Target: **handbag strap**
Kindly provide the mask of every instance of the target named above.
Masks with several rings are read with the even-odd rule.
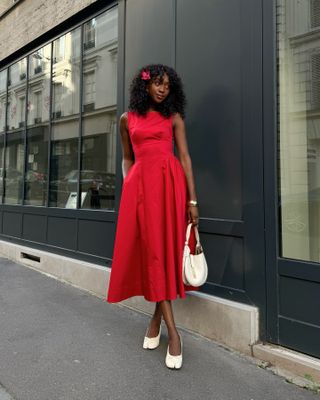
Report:
[[[202,247],[200,241],[199,233],[197,227],[198,226],[194,226],[195,235],[196,241],[196,248],[202,249]],[[192,223],[189,223],[187,227],[186,234],[186,238],[185,245],[188,245],[189,240],[192,226]]]

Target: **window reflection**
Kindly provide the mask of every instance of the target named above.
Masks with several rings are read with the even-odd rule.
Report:
[[[28,93],[27,122],[27,144],[26,155],[27,159],[25,181],[25,204],[29,205],[46,206],[47,181],[48,161],[48,146],[50,95],[51,54],[51,45],[47,45],[29,56],[29,70]]]
[[[52,133],[51,137],[52,141],[49,205],[56,207],[76,208],[77,204],[77,184],[78,180],[73,173],[78,170],[78,149],[79,127],[79,101],[80,95],[79,91],[80,83],[80,28],[72,31],[53,42],[53,53],[54,59],[52,75]]]
[[[83,24],[83,41],[81,45],[81,27],[71,31],[0,72],[0,197],[3,193],[4,202],[10,204],[23,204],[44,207],[47,203],[53,207],[74,208],[78,206],[77,194],[79,185],[81,194],[80,207],[96,209],[114,209],[115,179],[116,130],[117,44],[117,9],[114,8]],[[82,132],[80,132],[80,103],[82,108]],[[80,169],[78,151],[81,140]],[[50,177],[48,175],[48,162],[50,158]],[[80,60],[82,44],[83,60]],[[5,168],[3,173],[3,162],[5,158]],[[4,150],[5,136],[7,145]],[[79,75],[82,66],[82,76]],[[50,157],[48,152],[51,147]]]
[[[26,68],[27,64],[26,57],[18,62],[9,67],[8,93],[7,122],[7,143],[5,157],[5,170],[4,193],[4,202],[10,204],[18,204],[22,203],[23,178],[24,164],[24,134],[26,103],[26,79],[27,73]]]
[[[87,22],[84,26],[84,50],[87,50],[93,47],[95,47],[95,45],[96,39],[95,41],[96,35],[96,24],[97,18],[93,18],[91,21]]]
[[[3,166],[4,146],[4,138],[5,130],[6,108],[6,97],[7,75],[7,70],[2,70],[4,71],[0,71],[0,202],[2,201],[3,187]]]
[[[320,43],[318,33],[320,25],[319,1],[310,0],[302,2],[298,0],[278,0],[277,5],[278,25],[279,95],[279,172],[282,250],[283,257],[320,262],[320,257],[320,100]]]
[[[118,35],[117,28],[117,9],[112,9],[98,17],[93,19],[84,25],[84,36],[83,83],[83,129],[82,133],[81,168],[80,190],[83,196],[82,207],[98,209],[102,208],[109,209],[114,209],[115,181],[116,124],[116,113],[117,99],[116,95],[117,75],[117,39]]]

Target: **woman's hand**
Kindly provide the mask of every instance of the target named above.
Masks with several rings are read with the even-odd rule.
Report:
[[[192,223],[193,226],[197,226],[198,227],[199,220],[199,216],[198,207],[196,206],[189,205],[188,208],[188,223]]]

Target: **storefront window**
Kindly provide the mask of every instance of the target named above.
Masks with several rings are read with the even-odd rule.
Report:
[[[320,23],[319,2],[312,0],[277,0],[277,27],[278,49],[279,83],[279,113],[278,117],[279,125],[279,203],[281,219],[281,230],[282,257],[309,261],[320,262],[320,111],[320,40],[319,33]]]
[[[81,204],[83,208],[114,209],[115,183],[116,124],[116,115],[117,99],[116,95],[117,77],[117,52],[118,46],[117,39],[118,35],[117,28],[117,9],[112,9],[84,25],[84,39],[83,50],[84,54],[83,65],[83,82],[82,105],[83,118],[80,185],[82,200]]]
[[[27,62],[26,57],[18,62],[9,67],[8,94],[7,121],[7,141],[5,155],[5,169],[4,192],[4,202],[10,204],[21,204],[22,200],[24,161],[24,135],[26,104],[26,92]]]
[[[0,72],[0,202],[2,195],[5,203],[70,208],[105,209],[114,209],[115,185],[116,122],[117,100],[116,96],[117,78],[117,53],[118,21],[117,8],[112,8],[62,36]],[[80,197],[78,201],[78,191],[80,187]]]
[[[27,110],[27,147],[26,152],[27,162],[25,180],[25,204],[42,206],[46,205],[48,161],[49,120],[50,98],[51,51],[51,45],[48,45],[29,55],[28,105]]]
[[[51,153],[49,206],[68,208],[76,208],[77,204],[78,168],[79,114],[80,92],[79,94],[80,82],[80,44],[81,32],[79,27],[53,42],[53,55],[54,59],[52,75],[52,134],[51,132],[52,149]]]

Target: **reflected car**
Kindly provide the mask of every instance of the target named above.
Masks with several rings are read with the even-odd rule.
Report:
[[[25,198],[28,200],[39,200],[43,201],[46,195],[47,175],[42,172],[40,172],[32,170],[28,170],[26,173],[25,180]]]
[[[25,181],[28,182],[35,182],[42,183],[46,182],[46,174],[45,174],[42,172],[35,171],[31,170],[28,170],[26,174]]]
[[[11,199],[18,200],[22,198],[23,178],[23,173],[18,170],[14,168],[7,168],[5,171],[4,187],[6,200],[7,199]]]
[[[91,196],[87,196],[91,201],[88,204],[88,200],[85,201],[84,207],[90,207],[90,203],[94,203],[97,207],[95,208],[100,208],[100,201],[104,201],[108,200],[109,203],[114,200],[115,194],[115,174],[109,173],[103,171],[87,170],[81,170],[80,191],[88,193]],[[54,202],[58,197],[60,202],[67,202],[70,194],[71,193],[77,192],[77,187],[79,176],[78,170],[72,170],[59,180],[54,180],[50,182],[50,197]],[[92,201],[93,197],[95,200]]]

